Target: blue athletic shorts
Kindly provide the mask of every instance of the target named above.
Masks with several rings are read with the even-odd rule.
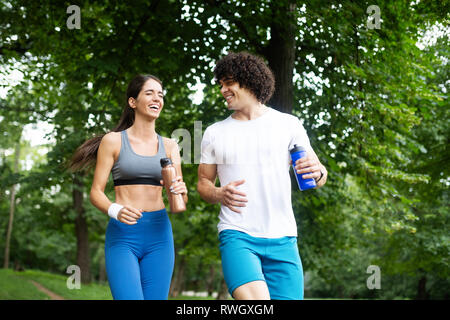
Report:
[[[297,237],[265,238],[253,237],[243,232],[235,230],[222,230],[219,235],[223,274],[231,296],[236,288],[248,282],[260,280],[265,281],[268,287],[271,299],[284,300],[302,300],[304,288],[303,285],[303,269],[297,245]]]
[[[106,270],[111,291],[115,300],[166,300],[168,297],[174,264],[174,244],[171,224],[166,209],[149,212],[142,212],[142,216],[135,225],[128,225],[114,219],[110,219],[106,232],[105,251]]]

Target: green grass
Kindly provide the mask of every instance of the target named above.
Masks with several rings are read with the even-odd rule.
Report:
[[[169,297],[169,300],[214,300],[216,299],[210,296],[206,297],[190,296],[183,296],[181,295],[177,297]]]
[[[31,282],[31,279],[39,283],[44,287],[67,300],[111,300],[112,298],[108,284],[100,284],[96,283],[86,284],[81,284],[81,289],[68,289],[66,283],[69,276],[54,274],[37,270],[29,270],[22,272],[18,272],[8,269],[0,269],[0,300],[50,300],[48,296],[37,289]],[[205,297],[179,296],[177,297],[168,299],[175,300],[213,300],[213,297]],[[312,297],[305,300],[314,300]]]
[[[103,285],[94,283],[88,284],[81,284],[81,289],[68,289],[66,284],[67,280],[70,275],[64,276],[36,270],[29,270],[22,272],[17,272],[10,270],[0,269],[0,299],[4,300],[6,299],[33,300],[50,299],[47,295],[39,291],[30,281],[34,280],[49,290],[62,297],[69,300],[111,300],[112,298],[108,284]]]
[[[66,283],[69,276],[54,274],[37,270],[27,270],[22,272],[18,272],[8,269],[0,269],[0,300],[49,300],[48,296],[37,289],[31,282],[31,279],[39,283],[47,289],[68,300],[111,300],[112,296],[108,284],[99,284],[95,283],[87,284],[81,284],[81,289],[68,289]],[[212,297],[199,297],[179,296],[171,299],[178,300],[212,300]]]
[[[38,290],[30,281],[33,280],[39,283],[44,287],[67,300],[111,300],[112,296],[108,284],[100,284],[96,283],[86,284],[81,284],[81,289],[68,289],[66,283],[69,276],[55,274],[37,270],[29,270],[22,272],[18,272],[8,269],[0,269],[0,300],[49,300],[50,298],[44,293]],[[213,297],[203,297],[179,296],[175,298],[168,298],[171,300],[213,300]],[[305,300],[315,300],[313,297]],[[322,297],[318,299],[324,300]]]
[[[0,300],[41,300],[50,299],[47,295],[39,291],[32,283],[28,281],[24,281],[24,279],[11,270],[0,269]]]

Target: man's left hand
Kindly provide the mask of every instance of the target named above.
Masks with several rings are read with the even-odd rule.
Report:
[[[304,174],[302,179],[308,179],[312,178],[316,180],[316,181],[319,180],[322,175],[321,170],[322,166],[320,162],[314,157],[310,154],[306,154],[308,155],[299,159],[295,162],[295,167],[296,173],[300,174]]]

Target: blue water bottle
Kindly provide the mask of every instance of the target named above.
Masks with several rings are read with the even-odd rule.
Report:
[[[304,147],[295,144],[293,148],[289,151],[291,156],[292,164],[298,185],[300,190],[302,191],[316,187],[315,179],[311,178],[307,179],[303,179],[303,175],[309,173],[298,174],[296,171],[295,166],[295,162],[299,159],[306,156],[306,151]]]

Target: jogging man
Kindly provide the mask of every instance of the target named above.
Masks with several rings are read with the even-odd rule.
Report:
[[[303,271],[297,244],[297,228],[291,202],[290,161],[289,149],[296,144],[306,148],[308,156],[297,161],[295,169],[300,173],[310,173],[303,178],[314,178],[318,187],[324,186],[327,178],[327,172],[311,147],[307,134],[300,121],[294,116],[280,112],[265,105],[274,92],[274,76],[262,59],[246,52],[231,53],[219,60],[214,70],[214,74],[229,110],[233,110],[231,116],[208,127],[205,131],[202,141],[201,159],[198,171],[198,191],[203,199],[210,203],[221,203],[218,226],[223,273],[230,293],[235,299],[303,299]],[[218,175],[221,187],[214,186]]]

